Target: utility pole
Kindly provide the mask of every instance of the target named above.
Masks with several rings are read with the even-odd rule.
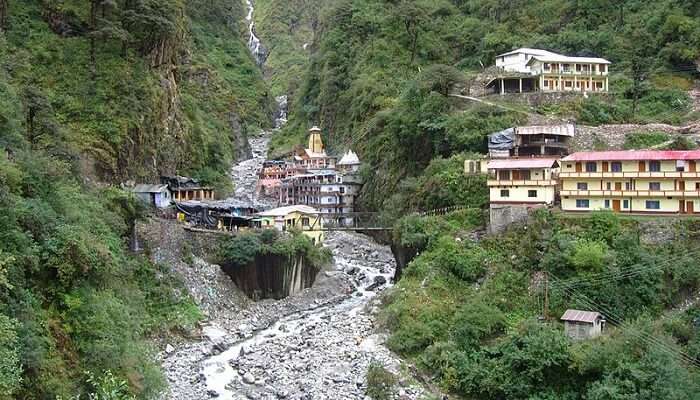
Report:
[[[550,318],[548,318],[549,296],[548,284],[549,282],[548,272],[544,270],[544,295],[543,316],[545,321],[546,321]]]

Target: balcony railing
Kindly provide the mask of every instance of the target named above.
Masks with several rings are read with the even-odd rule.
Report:
[[[700,198],[700,191],[661,190],[655,191],[651,190],[560,190],[560,196],[592,197],[675,197],[696,198]]]
[[[542,73],[546,75],[555,75],[578,76],[594,77],[599,76],[608,76],[608,72],[590,71],[559,70],[549,69],[551,70],[542,69]]]
[[[560,172],[560,178],[564,179],[567,178],[700,178],[700,172],[686,172],[674,171],[652,172],[639,172],[629,171],[627,172]]]
[[[557,186],[557,180],[506,180],[490,179],[486,182],[488,186]]]

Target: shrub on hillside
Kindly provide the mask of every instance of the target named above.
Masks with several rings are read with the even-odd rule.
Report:
[[[387,400],[391,399],[393,388],[396,383],[396,377],[380,364],[373,362],[368,368],[366,376],[367,380],[367,395],[371,397],[374,400]]]
[[[578,239],[575,243],[568,257],[571,264],[580,272],[600,272],[609,261],[608,248],[606,244],[602,242],[584,239]]]
[[[459,310],[455,316],[452,333],[452,337],[462,350],[468,351],[478,346],[481,341],[502,333],[505,331],[506,323],[506,319],[504,315],[498,308],[488,304],[481,298],[469,299]]]
[[[628,150],[635,149],[648,149],[661,144],[670,140],[672,138],[667,133],[661,132],[640,132],[636,133],[633,133],[626,135],[623,147]]]

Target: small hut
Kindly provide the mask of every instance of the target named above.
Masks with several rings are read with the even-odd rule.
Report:
[[[597,312],[575,310],[569,309],[564,313],[560,319],[565,322],[565,332],[568,337],[574,340],[584,340],[596,337],[602,334],[605,323],[603,316]]]
[[[170,206],[172,201],[172,196],[167,184],[139,184],[130,189],[134,194],[145,203],[146,203],[157,208],[166,208]]]

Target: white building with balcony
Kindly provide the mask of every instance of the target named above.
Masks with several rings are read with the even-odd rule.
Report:
[[[502,94],[511,93],[536,92],[579,92],[583,93],[608,92],[609,86],[608,75],[611,62],[605,59],[596,57],[571,57],[545,50],[526,48],[520,48],[497,56],[496,63],[498,74],[487,86]]]

